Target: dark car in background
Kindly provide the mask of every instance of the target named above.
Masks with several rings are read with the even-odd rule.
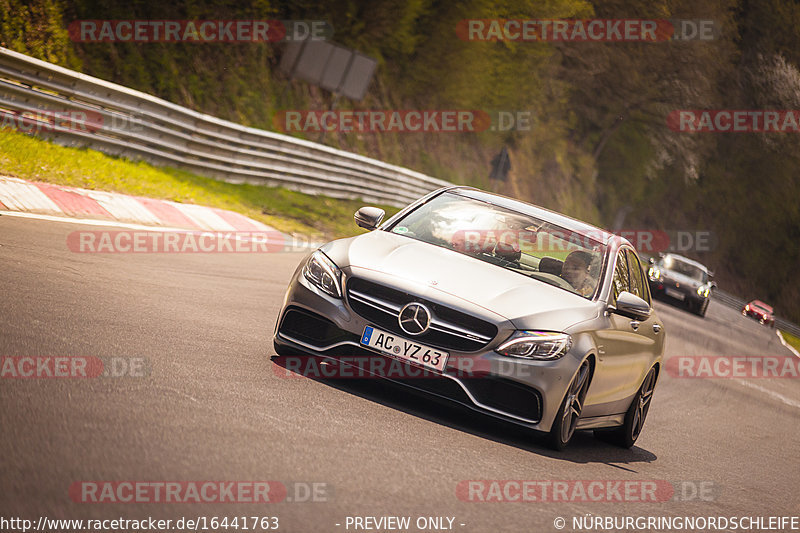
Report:
[[[674,253],[660,254],[659,259],[651,258],[648,273],[649,282],[652,294],[656,297],[682,302],[690,311],[702,317],[706,315],[711,291],[716,288],[716,283],[712,279],[712,274],[707,267],[698,262]]]
[[[775,327],[774,308],[759,300],[753,300],[745,305],[742,310],[743,315],[756,319],[761,324],[767,325],[774,328]]]

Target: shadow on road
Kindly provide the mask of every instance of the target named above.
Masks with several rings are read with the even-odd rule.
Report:
[[[658,457],[651,452],[635,446],[630,449],[623,449],[595,439],[590,431],[578,431],[564,452],[556,452],[548,447],[544,435],[506,421],[499,420],[466,407],[457,402],[430,395],[385,379],[372,378],[352,379],[337,378],[332,379],[310,376],[306,378],[344,392],[358,396],[391,408],[450,428],[543,456],[575,463],[601,463],[631,472],[637,472],[631,465],[654,462]],[[286,369],[286,360],[279,356],[271,356],[273,364]]]

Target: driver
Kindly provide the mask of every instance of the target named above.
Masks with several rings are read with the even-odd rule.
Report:
[[[518,262],[521,257],[521,249],[520,244],[518,241],[518,232],[507,231],[502,233],[495,247],[495,256],[510,262]]]
[[[590,266],[592,262],[592,256],[589,252],[577,250],[570,253],[565,260],[562,269],[561,277],[570,283],[576,290],[580,294],[585,297],[591,296],[594,291],[596,283],[594,278],[590,273]]]
[[[458,230],[453,235],[450,240],[451,247],[457,251],[473,255],[479,255],[483,253],[491,253],[496,244],[496,240],[492,235],[480,230]]]

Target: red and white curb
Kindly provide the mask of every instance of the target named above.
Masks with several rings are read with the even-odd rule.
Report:
[[[0,176],[0,209],[12,213],[30,213],[60,217],[78,218],[99,221],[103,220],[173,229],[228,232],[233,231],[278,231],[271,227],[232,211],[208,207],[140,197],[28,181],[16,178]]]

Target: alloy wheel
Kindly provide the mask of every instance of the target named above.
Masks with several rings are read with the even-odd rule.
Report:
[[[584,361],[579,371],[568,390],[563,411],[561,425],[561,439],[564,443],[568,442],[574,433],[579,418],[582,411],[584,401],[588,387],[590,368],[588,361]]]

